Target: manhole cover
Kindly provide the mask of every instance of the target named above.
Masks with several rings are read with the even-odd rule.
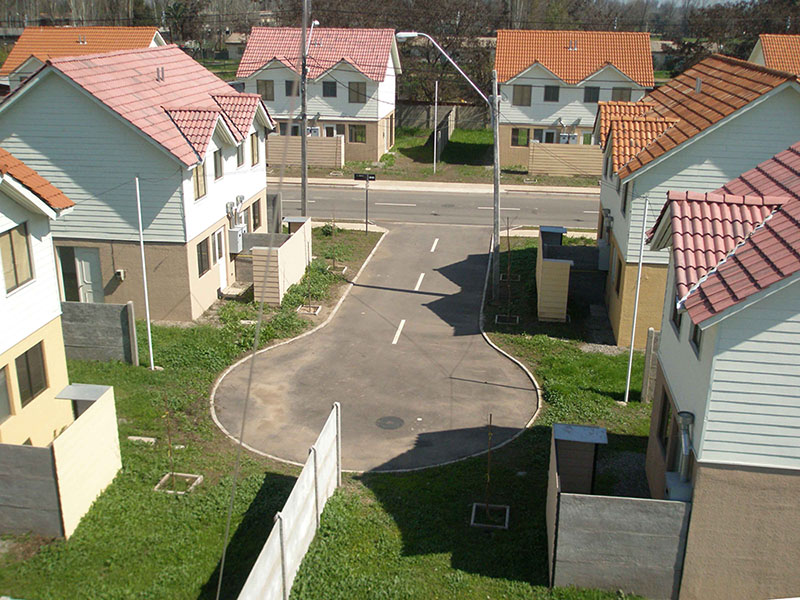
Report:
[[[376,425],[380,428],[388,430],[392,430],[400,428],[404,425],[404,420],[401,418],[393,416],[386,416],[380,418],[376,420]]]

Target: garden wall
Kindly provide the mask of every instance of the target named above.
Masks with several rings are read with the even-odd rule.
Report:
[[[326,502],[341,483],[341,406],[336,402],[314,445],[310,449],[309,456],[282,510],[275,515],[275,523],[238,597],[241,600],[268,600],[288,598],[297,571],[315,535]]]
[[[344,143],[344,136],[339,135],[332,137],[307,137],[307,160],[309,166],[341,169],[344,165],[345,158]],[[267,160],[274,163],[283,162],[288,166],[301,166],[301,136],[290,136],[268,135],[267,140]]]
[[[556,144],[532,143],[530,149],[528,171],[531,175],[573,176],[600,177],[602,169],[602,153],[599,145]]]
[[[58,537],[62,535],[62,526],[55,472],[55,467],[51,448],[22,445],[0,444],[0,534],[18,534],[31,532],[48,537]]]
[[[138,364],[138,353],[133,302],[124,304],[67,302],[62,302],[62,326],[67,359],[110,361],[115,360],[134,364]]]
[[[490,117],[488,105],[471,105],[440,103],[438,110],[440,115],[452,109],[453,113],[454,128],[467,129],[487,129],[490,125]],[[397,127],[420,128],[433,129],[434,123],[434,105],[426,103],[396,103]]]

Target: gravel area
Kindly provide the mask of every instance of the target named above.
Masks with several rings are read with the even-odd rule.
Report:
[[[606,494],[628,497],[650,498],[649,488],[647,483],[645,467],[645,453],[629,451],[608,451],[599,449],[597,465],[597,478],[605,478],[610,484],[610,489],[600,490]]]

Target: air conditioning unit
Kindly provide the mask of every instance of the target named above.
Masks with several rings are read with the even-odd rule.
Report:
[[[245,225],[237,225],[228,230],[229,240],[229,252],[235,254],[242,252],[243,248],[243,236],[246,231]]]
[[[321,128],[319,127],[307,127],[307,135],[311,137],[320,137],[321,133]]]

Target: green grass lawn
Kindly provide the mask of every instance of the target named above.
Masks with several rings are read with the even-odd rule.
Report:
[[[496,342],[520,359],[533,371],[543,389],[542,411],[534,426],[515,440],[492,453],[489,492],[489,503],[510,505],[510,530],[490,532],[469,527],[470,503],[486,501],[487,457],[481,457],[438,468],[403,474],[366,474],[345,477],[345,484],[329,502],[323,515],[321,527],[299,572],[292,593],[292,599],[424,599],[447,598],[576,599],[623,598],[625,594],[592,590],[548,589],[545,520],[545,502],[551,425],[556,422],[602,425],[609,430],[609,451],[644,451],[649,425],[649,407],[634,401],[623,407],[617,401],[624,395],[627,355],[582,351],[580,340],[560,337],[561,329],[534,323],[535,298],[531,298],[536,251],[535,238],[512,238],[512,274],[522,275],[511,304],[522,318],[518,331],[495,328],[490,334]],[[641,385],[642,355],[635,354],[632,397],[638,401]],[[570,244],[588,244],[589,240],[569,240]]]
[[[350,179],[355,172],[372,171],[379,179],[402,180],[417,180],[472,183],[492,183],[492,165],[493,137],[489,129],[473,130],[455,129],[443,152],[435,174],[433,170],[433,146],[430,140],[431,130],[422,128],[396,128],[395,145],[390,153],[383,156],[377,165],[370,162],[347,162],[341,172],[342,177]],[[597,187],[598,179],[589,177],[557,177],[539,176],[532,178],[527,175],[524,167],[505,169],[501,170],[501,182],[508,184],[524,184]],[[309,177],[328,177],[331,173],[330,169],[309,167]],[[286,175],[299,176],[299,168],[286,168]]]
[[[240,60],[230,59],[216,59],[198,58],[196,60],[210,71],[225,81],[231,81],[236,79],[236,74]]]
[[[258,308],[252,303],[227,302],[219,311],[220,326],[153,327],[155,361],[164,371],[151,371],[143,366],[82,361],[69,361],[70,381],[114,385],[124,468],[87,514],[69,541],[40,539],[34,536],[4,536],[11,549],[0,555],[0,593],[26,599],[61,598],[214,598],[237,448],[211,423],[207,395],[219,372],[252,347],[254,326],[240,324],[240,319],[254,317]],[[282,507],[300,470],[245,453],[236,494],[223,589],[225,598],[235,598],[272,527],[274,513]],[[343,280],[327,271],[322,258],[309,269],[303,281],[289,290],[280,309],[269,309],[261,343],[295,335],[311,324],[293,310],[307,298],[331,303],[331,290]],[[314,252],[322,257],[334,245],[346,255],[343,261],[356,271],[378,239],[378,234],[339,230],[329,237],[314,228]],[[168,470],[202,474],[205,481],[188,496],[178,497],[152,491],[156,483]],[[155,436],[158,440],[155,447],[129,441],[128,435]],[[146,337],[140,322],[140,365],[148,364]],[[170,451],[169,436],[172,444],[186,447]]]

